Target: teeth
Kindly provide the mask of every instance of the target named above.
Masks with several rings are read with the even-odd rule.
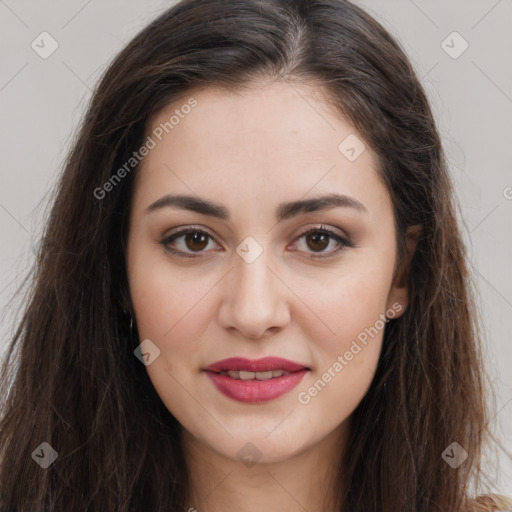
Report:
[[[284,375],[288,375],[290,372],[283,370],[271,370],[267,371],[258,372],[244,371],[229,371],[221,372],[221,374],[229,376],[234,379],[247,380],[268,380],[272,378],[280,377]]]
[[[255,376],[257,380],[267,380],[272,378],[273,376],[273,372],[271,371],[266,371],[262,372],[257,372],[256,371]]]

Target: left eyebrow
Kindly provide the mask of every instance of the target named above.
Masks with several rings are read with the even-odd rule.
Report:
[[[363,213],[369,213],[364,204],[353,197],[341,194],[330,194],[305,200],[301,200],[280,204],[276,211],[276,218],[278,222],[303,214],[318,211],[330,209],[337,207],[351,208]],[[230,215],[229,210],[223,205],[196,196],[184,195],[166,195],[149,205],[145,210],[147,214],[165,207],[174,207],[193,211],[200,214],[211,216],[224,220],[230,220]]]
[[[301,214],[330,209],[337,207],[351,208],[362,213],[369,213],[364,204],[352,197],[342,194],[330,194],[314,198],[286,203],[281,204],[278,208],[276,213],[276,217],[279,222]]]

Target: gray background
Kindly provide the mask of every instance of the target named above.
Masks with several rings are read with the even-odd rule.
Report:
[[[485,356],[496,391],[493,423],[507,450],[512,451],[512,342],[510,334],[512,311],[512,231],[510,227],[512,218],[512,58],[512,0],[364,0],[356,2],[372,14],[398,38],[414,64],[427,90],[449,157],[452,175],[461,205],[461,220],[470,256],[484,321]],[[113,57],[146,23],[173,3],[168,1],[100,0],[45,1],[37,0],[0,0],[0,137],[1,143],[0,184],[0,305],[1,309],[0,352],[4,350],[14,321],[18,318],[22,300],[11,302],[14,291],[20,286],[33,257],[33,244],[40,234],[48,201],[48,191],[53,186],[94,84]],[[493,489],[512,496],[512,460],[499,450],[499,467],[492,459],[488,467]],[[58,44],[57,50],[44,60],[30,46],[43,31],[48,31]],[[449,35],[457,31],[470,46],[456,59],[444,50],[459,53],[464,41]]]

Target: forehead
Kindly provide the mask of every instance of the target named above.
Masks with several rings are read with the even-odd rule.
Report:
[[[338,138],[356,132],[349,123],[338,115],[325,101],[325,92],[318,86],[310,84],[298,84],[282,80],[274,82],[261,82],[241,91],[215,88],[203,88],[195,90],[164,108],[153,117],[148,125],[148,132],[163,126],[173,117],[173,126],[169,134],[164,134],[165,139],[175,139],[182,149],[198,148],[197,139],[201,140],[201,154],[208,152],[222,153],[231,159],[238,157],[244,160],[256,157],[261,161],[271,156],[274,161],[284,152],[291,152],[297,161],[305,151],[326,155],[333,151],[338,156]],[[196,104],[191,110],[185,107],[192,99]]]
[[[215,88],[196,89],[165,107],[152,117],[146,128],[146,135],[155,139],[156,145],[144,159],[137,178],[138,188],[150,194],[149,189],[158,190],[162,194],[168,189],[209,196],[227,198],[229,189],[270,199],[279,196],[279,202],[287,198],[293,199],[311,192],[339,192],[355,196],[363,202],[378,203],[385,208],[390,206],[387,193],[376,172],[377,158],[351,124],[324,100],[324,92],[318,86],[279,81],[261,84],[244,91],[231,91]],[[347,158],[347,140],[358,152],[365,148],[356,159]]]

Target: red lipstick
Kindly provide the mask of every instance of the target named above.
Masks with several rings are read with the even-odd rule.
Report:
[[[218,361],[203,369],[210,378],[217,389],[226,396],[235,400],[248,403],[258,403],[273,400],[285,394],[298,385],[302,378],[310,369],[302,364],[278,357],[267,357],[256,360],[252,360],[236,357]]]

